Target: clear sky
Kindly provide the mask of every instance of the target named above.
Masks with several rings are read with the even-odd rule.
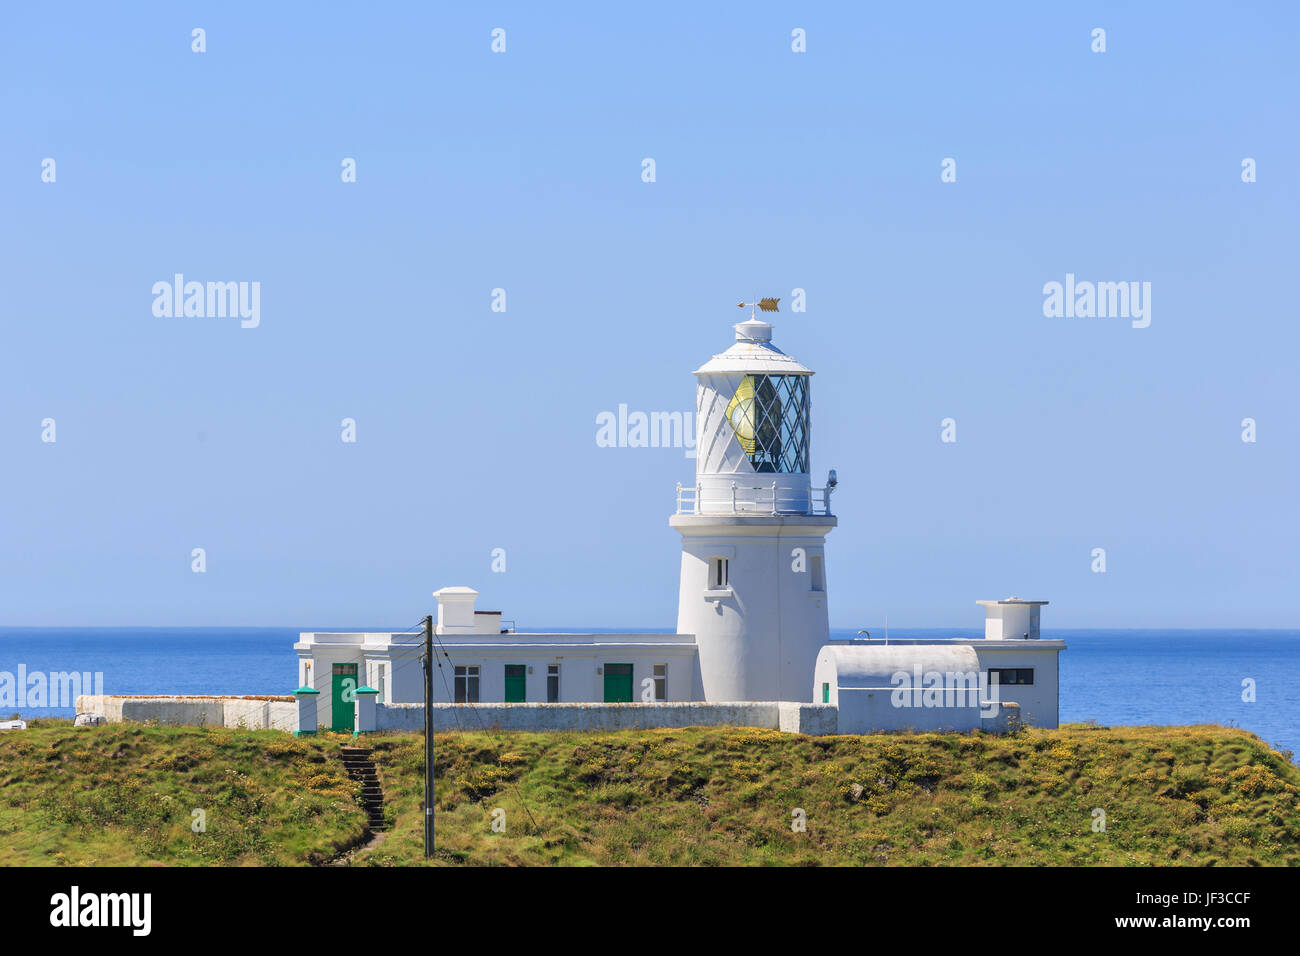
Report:
[[[275,3],[9,5],[0,34],[0,624],[406,626],[430,609],[435,588],[466,583],[520,625],[674,626],[681,539],[667,526],[676,481],[691,482],[694,465],[679,449],[597,447],[595,417],[604,410],[691,411],[696,367],[731,343],[741,297],[782,296],[774,342],[812,368],[814,483],[832,466],[841,478],[826,561],[832,626],[979,626],[979,598],[1045,598],[1044,627],[1296,627],[1299,568],[1296,267],[1300,138],[1300,14],[1294,4],[816,4],[489,5],[380,4],[284,9]],[[189,280],[260,282],[260,320],[155,317],[152,286],[180,272]],[[1151,283],[1149,328],[1122,318],[1045,318],[1043,285],[1078,280]],[[806,312],[788,311],[793,289],[806,290]],[[206,30],[206,53],[191,52],[193,27]],[[206,550],[206,573],[191,572],[192,549]],[[942,419],[955,420],[957,442],[941,442]],[[940,182],[944,159],[955,159],[957,182]],[[343,159],[356,160],[356,183],[342,183]],[[356,420],[356,442],[341,441],[343,418]],[[1093,548],[1106,549],[1106,573],[1093,572]],[[492,549],[505,548],[506,571],[492,572]],[[493,28],[505,29],[505,53],[491,51]],[[1257,182],[1241,181],[1246,157],[1256,160]],[[806,31],[806,53],[791,51],[794,29]]]

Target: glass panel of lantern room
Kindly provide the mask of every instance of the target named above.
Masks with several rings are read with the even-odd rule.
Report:
[[[726,410],[727,418],[739,442],[755,471],[761,473],[808,473],[808,440],[809,408],[807,375],[746,375],[739,384]]]
[[[757,472],[777,472],[782,470],[781,398],[770,376],[757,376],[754,399],[756,448],[750,460]]]

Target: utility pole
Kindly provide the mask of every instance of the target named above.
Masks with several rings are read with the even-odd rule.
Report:
[[[425,649],[423,661],[424,672],[425,733],[424,848],[424,855],[427,860],[433,855],[435,838],[434,829],[434,751],[432,697],[433,680],[432,676],[433,660],[432,644],[433,632],[432,615],[426,615],[424,622]]]

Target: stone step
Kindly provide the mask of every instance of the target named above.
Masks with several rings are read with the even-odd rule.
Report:
[[[372,748],[346,747],[341,749],[341,757],[345,771],[351,780],[361,783],[360,803],[367,816],[367,826],[372,832],[388,829],[384,814],[384,806],[382,786],[372,758]]]

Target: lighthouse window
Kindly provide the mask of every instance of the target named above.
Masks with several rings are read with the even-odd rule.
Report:
[[[729,584],[729,562],[728,558],[715,557],[710,559],[709,589],[716,590],[727,588]]]
[[[654,664],[653,667],[655,699],[662,701],[667,699],[666,692],[666,676],[667,664]]]
[[[740,382],[726,409],[726,417],[756,473],[808,473],[809,397],[807,375],[747,375]]]
[[[821,556],[814,555],[809,557],[809,568],[811,581],[810,590],[818,592],[824,591],[825,587],[824,582],[823,559]]]
[[[456,703],[479,703],[479,666],[455,666],[454,671],[454,699]]]

